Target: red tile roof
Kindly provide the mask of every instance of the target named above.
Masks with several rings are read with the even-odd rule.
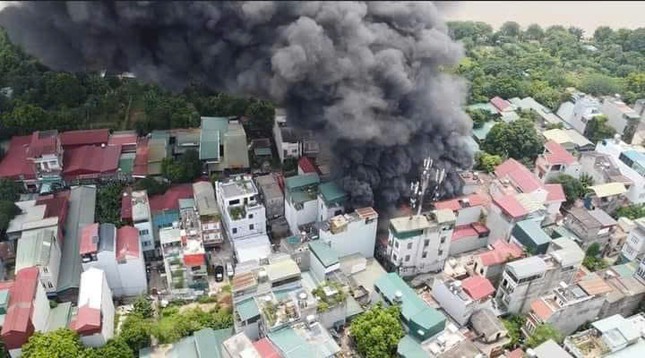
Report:
[[[77,148],[65,150],[64,155],[64,162],[63,176],[67,179],[85,175],[98,175],[115,173],[118,169],[119,161],[121,150],[120,146],[103,147],[97,146],[83,146]]]
[[[82,130],[62,132],[60,135],[60,140],[63,147],[74,147],[90,145],[95,145],[99,146],[102,144],[107,144],[109,139],[110,134],[108,129],[97,129],[95,130]]]
[[[305,156],[302,156],[298,161],[298,165],[299,167],[305,174],[310,173],[318,173],[316,168],[315,166],[309,158]]]
[[[132,199],[130,195],[128,193],[127,195],[123,194],[121,200],[121,219],[124,220],[132,220]]]
[[[137,145],[135,157],[133,165],[133,170],[132,175],[135,176],[143,177],[147,176],[148,172],[148,157],[149,153],[148,140],[147,138],[141,138]]]
[[[502,209],[505,213],[513,218],[519,218],[529,213],[521,204],[513,194],[510,194],[499,197],[493,198],[493,202]]]
[[[91,308],[86,304],[78,309],[77,317],[70,323],[71,328],[78,332],[81,335],[92,335],[101,332],[101,312],[99,309]]]
[[[81,235],[79,254],[82,255],[95,252],[98,250],[99,232],[99,223],[94,223],[85,226],[82,228]]]
[[[435,209],[439,210],[448,209],[453,211],[457,211],[462,208],[458,198],[454,198],[456,199],[451,199],[438,202],[435,202],[434,205]]]
[[[445,209],[449,209],[453,211],[457,211],[464,207],[470,207],[481,206],[486,204],[488,200],[484,195],[478,193],[474,193],[467,196],[436,202],[434,205],[437,210]],[[464,205],[466,200],[468,202],[468,206]]]
[[[508,358],[523,358],[524,356],[524,351],[520,348],[518,348],[508,354]]]
[[[124,260],[129,257],[134,257],[139,258],[140,256],[139,233],[138,229],[134,227],[130,226],[123,226],[117,230],[116,247],[116,252],[117,260]]]
[[[501,239],[492,244],[493,250],[479,254],[479,258],[481,259],[483,265],[488,266],[497,265],[522,256],[523,252],[522,248],[516,244],[506,242]]]
[[[507,177],[515,186],[520,188],[525,193],[530,193],[541,188],[542,186],[539,180],[523,165],[514,159],[510,158],[495,168],[495,173],[499,179]]]
[[[490,231],[488,227],[487,227],[483,224],[479,222],[475,222],[470,224],[473,228],[478,234],[488,234]]]
[[[35,178],[35,174],[34,167],[31,162],[27,159],[27,148],[31,140],[31,136],[15,136],[11,138],[9,148],[2,159],[0,161],[0,177],[14,179],[20,179],[21,176],[27,179]]]
[[[490,100],[490,103],[500,112],[504,111],[505,110],[512,105],[509,101],[505,100],[500,97],[496,96]]]
[[[19,348],[23,345],[34,332],[34,327],[32,322],[33,302],[38,286],[38,268],[34,267],[29,267],[21,270],[17,273],[14,286],[12,285],[9,296],[8,307],[1,333],[3,341],[9,350]]]
[[[47,131],[41,132],[37,131],[31,134],[31,138],[27,152],[27,156],[32,158],[36,158],[41,156],[45,154],[52,154],[56,152],[57,143],[58,135],[56,131]]]
[[[561,184],[545,184],[544,188],[548,191],[546,202],[550,203],[557,202],[562,202],[566,201],[566,196],[564,192],[563,188]]]
[[[173,186],[167,190],[164,194],[153,196],[149,198],[149,202],[150,208],[153,213],[162,211],[167,210],[179,210],[179,205],[178,200],[192,198],[193,194],[192,184],[188,183]]]
[[[264,338],[252,343],[254,347],[260,356],[262,358],[282,358],[279,352],[270,341],[268,338]]]
[[[548,140],[544,145],[546,150],[544,157],[550,165],[554,165],[558,164],[563,165],[570,165],[576,162],[575,157],[569,153],[566,149],[556,142],[552,140]]]
[[[197,266],[204,265],[205,263],[205,255],[203,254],[192,254],[188,255],[184,255],[183,258],[184,264],[187,266]]]
[[[121,133],[117,134],[112,134],[109,138],[108,145],[113,146],[117,145],[126,146],[136,146],[138,138],[135,133]]]
[[[534,314],[536,316],[541,320],[544,322],[545,321],[553,314],[553,311],[542,299],[538,298],[531,303],[531,310]]]
[[[495,291],[494,287],[489,280],[483,277],[479,276],[472,276],[462,281],[462,287],[467,294],[474,300],[479,300],[487,297],[492,295]]]
[[[456,241],[464,238],[473,237],[478,237],[479,235],[477,231],[470,225],[463,225],[455,228],[451,239],[452,241]]]

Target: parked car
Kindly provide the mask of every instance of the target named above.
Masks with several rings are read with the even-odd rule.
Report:
[[[216,282],[220,282],[223,281],[224,277],[224,267],[220,265],[218,265],[215,269],[215,278]]]
[[[232,278],[234,276],[234,272],[233,265],[229,262],[227,262],[226,265],[227,276],[230,278]]]

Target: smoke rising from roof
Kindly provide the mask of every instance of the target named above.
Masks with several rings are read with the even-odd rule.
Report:
[[[334,168],[340,184],[350,193],[354,206],[371,205],[390,207],[406,196],[410,179],[417,177],[419,165],[427,155],[448,172],[441,192],[449,196],[460,190],[454,170],[471,167],[473,154],[468,144],[472,123],[461,109],[466,91],[465,82],[441,71],[456,64],[462,56],[462,47],[449,38],[446,27],[433,3],[371,2],[27,2],[4,9],[0,14],[0,24],[6,28],[11,39],[52,69],[74,71],[107,69],[133,72],[139,79],[158,83],[172,90],[179,90],[196,80],[217,90],[269,99],[285,108],[291,126],[310,129],[330,146],[336,162]]]

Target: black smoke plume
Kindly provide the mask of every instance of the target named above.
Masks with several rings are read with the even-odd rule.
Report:
[[[473,154],[468,144],[471,122],[461,108],[466,90],[465,83],[445,72],[462,57],[462,47],[449,38],[446,27],[433,3],[371,2],[98,2],[25,2],[4,9],[0,14],[0,25],[4,26],[12,40],[52,69],[72,71],[108,69],[133,72],[139,79],[158,83],[172,90],[180,90],[191,82],[199,81],[217,90],[269,99],[284,107],[291,125],[312,130],[332,148],[339,183],[350,193],[354,206],[375,204],[382,208],[391,207],[406,197],[410,179],[417,177],[419,164],[428,156],[449,173],[441,191],[445,195],[454,195],[461,191],[454,170],[471,167]]]

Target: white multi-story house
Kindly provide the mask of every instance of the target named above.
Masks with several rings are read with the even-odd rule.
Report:
[[[129,296],[136,296],[147,292],[147,280],[144,259],[138,234],[139,230],[131,226],[124,226],[118,229],[112,224],[94,224],[84,227],[81,234],[80,251],[82,265],[84,272],[94,267],[103,270],[114,297]]]
[[[132,219],[133,225],[139,232],[139,239],[140,239],[144,257],[149,258],[159,255],[155,241],[150,207],[146,191],[134,191],[130,194],[132,205]]]
[[[288,223],[292,233],[298,233],[300,226],[316,222],[321,220],[319,213],[322,204],[318,201],[318,188],[321,181],[316,173],[311,174],[299,175],[291,177],[285,179],[285,203],[284,207],[285,213],[285,218]]]
[[[398,272],[402,276],[409,276],[441,270],[448,256],[450,248],[450,241],[454,230],[456,218],[451,210],[445,209],[443,210],[436,210],[426,214],[394,218],[390,220],[387,253],[390,263]]]
[[[80,336],[81,341],[85,346],[92,347],[100,347],[106,344],[114,335],[114,322],[115,310],[112,298],[112,294],[104,271],[96,268],[90,268],[81,274],[78,304],[78,309],[74,318],[72,318],[71,326]]]
[[[627,238],[622,248],[621,253],[622,259],[626,261],[636,261],[641,258],[645,255],[645,218],[638,218],[640,219],[634,220],[635,226],[629,233]]]
[[[603,99],[601,110],[607,117],[607,124],[614,128],[619,135],[627,142],[631,142],[634,135],[640,123],[640,115],[626,104],[618,98],[607,97]]]
[[[294,130],[288,127],[287,124],[286,112],[282,109],[276,109],[275,114],[275,118],[273,130],[274,138],[279,158],[283,163],[286,158],[297,158],[301,156],[300,144]]]
[[[61,251],[55,236],[55,231],[50,229],[37,229],[35,230],[23,231],[20,239],[18,243],[15,266],[15,274],[24,268],[33,267],[37,267],[40,272],[39,279],[47,294],[55,294],[57,289],[58,277],[61,260]]]
[[[627,188],[628,190],[625,195],[631,203],[645,203],[645,148],[639,145],[629,145],[617,138],[603,140],[599,142],[596,147],[597,152],[609,155],[617,166],[621,174],[630,180],[633,183]]]
[[[496,293],[496,303],[500,310],[509,313],[523,313],[528,311],[533,300],[549,292],[562,282],[568,284],[572,283],[576,273],[584,258],[584,253],[576,243],[566,238],[561,238],[552,241],[554,250],[542,256],[533,256],[507,263],[503,273],[501,282]]]
[[[324,223],[322,227],[319,231],[319,239],[324,242],[329,244],[341,257],[359,253],[364,257],[369,258],[374,257],[375,242],[376,238],[378,214],[375,210],[370,207],[356,209],[353,213],[335,216]]]
[[[318,204],[317,203],[318,211],[318,221],[324,221],[329,219],[329,218],[343,214],[345,211],[344,205],[348,195],[336,184],[333,182],[327,182],[319,185]]]
[[[469,320],[472,314],[479,309],[483,308],[483,304],[491,298],[495,290],[491,283],[486,278],[479,276],[474,276],[461,281],[439,276],[434,279],[431,292],[433,297],[450,316],[461,326],[465,325]]]
[[[222,219],[222,223],[230,240],[266,233],[266,218],[265,207],[258,201],[258,191],[253,181],[250,176],[244,175],[233,178],[227,181],[218,181],[216,184],[216,196]]]
[[[562,116],[565,121],[581,134],[584,134],[588,123],[592,118],[603,114],[600,109],[601,106],[599,101],[595,98],[587,95],[583,95],[575,101],[572,112]],[[562,113],[561,109],[558,110],[558,116]]]
[[[193,184],[193,190],[196,208],[199,216],[203,241],[204,246],[208,248],[219,245],[223,243],[223,238],[221,228],[220,215],[217,202],[215,198],[215,192],[212,184],[207,181],[201,181]]]
[[[545,149],[544,153],[537,157],[535,164],[536,165],[534,173],[544,184],[562,174],[570,175],[575,178],[579,178],[581,171],[581,166],[574,156],[569,153],[564,147],[554,141],[550,140],[544,144]]]

